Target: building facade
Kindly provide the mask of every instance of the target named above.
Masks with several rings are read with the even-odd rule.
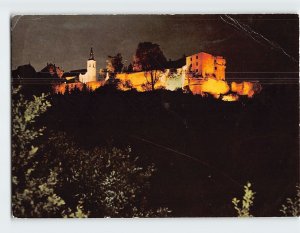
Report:
[[[96,60],[95,62],[94,55],[92,47],[90,51],[90,56],[87,62],[87,72],[84,74],[79,74],[79,81],[83,83],[86,83],[90,82],[97,81]]]
[[[186,63],[187,71],[190,72],[199,74],[202,78],[208,78],[206,77],[214,78],[217,80],[225,80],[225,78],[226,60],[221,56],[214,56],[210,54],[202,52],[189,56],[186,57]]]

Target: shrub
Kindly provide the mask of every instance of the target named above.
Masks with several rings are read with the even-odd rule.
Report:
[[[129,217],[144,217],[167,216],[170,212],[168,208],[160,207],[156,209],[149,208],[147,195],[150,185],[150,179],[155,170],[153,163],[142,167],[138,157],[133,155],[130,147],[123,149],[112,147],[98,147],[91,149],[81,149],[64,133],[55,133],[47,139],[48,143],[42,143],[38,145],[37,141],[44,132],[46,128],[35,128],[35,120],[50,107],[50,103],[46,100],[47,96],[43,94],[39,97],[33,96],[33,100],[26,100],[19,90],[14,88],[12,99],[12,212],[15,217]]]
[[[238,217],[252,217],[251,213],[250,212],[250,208],[253,204],[255,192],[254,193],[251,189],[251,183],[248,182],[244,187],[244,192],[245,192],[243,197],[242,204],[240,204],[241,200],[234,198],[232,200],[233,206],[234,204],[234,209],[237,211]]]
[[[296,187],[296,197],[292,198],[288,198],[286,199],[286,203],[281,206],[283,207],[279,210],[286,216],[292,216],[296,217],[300,216],[300,187],[298,184]]]
[[[48,216],[48,213],[55,214],[64,203],[64,202],[60,197],[55,194],[53,188],[57,182],[56,178],[57,174],[51,170],[49,177],[45,178],[37,179],[32,176],[32,173],[38,165],[35,159],[39,148],[34,145],[34,140],[42,135],[44,128],[35,129],[33,125],[37,117],[46,111],[51,105],[46,99],[46,95],[43,94],[39,97],[33,96],[33,100],[26,100],[22,94],[20,94],[20,87],[12,90],[12,212],[14,217],[33,217]]]
[[[72,217],[72,211],[68,206],[67,208],[65,201],[55,192],[58,182],[58,173],[60,169],[57,167],[52,168],[46,167],[47,175],[43,176],[37,176],[33,173],[40,167],[39,157],[42,155],[39,152],[39,146],[35,145],[35,140],[42,135],[45,128],[35,128],[34,124],[37,118],[47,110],[51,105],[46,99],[45,93],[38,97],[34,95],[32,100],[26,100],[22,94],[20,94],[20,87],[12,90],[12,213],[14,217],[61,217],[68,216]],[[88,215],[82,212],[80,217],[85,217]],[[74,217],[77,213],[79,211],[74,211]]]
[[[60,181],[59,188],[61,196],[68,202],[68,206],[81,201],[83,208],[89,211],[92,217],[143,217],[166,216],[171,212],[166,208],[152,209],[148,207],[147,193],[150,187],[150,179],[155,171],[154,165],[142,166],[139,163],[139,158],[133,155],[130,147],[123,149],[115,148],[97,147],[93,149],[82,149],[75,145],[75,143],[67,137],[65,133],[59,133],[49,138],[49,145],[51,148],[46,149],[50,152],[46,157],[45,164],[52,164],[52,166],[61,166]]]

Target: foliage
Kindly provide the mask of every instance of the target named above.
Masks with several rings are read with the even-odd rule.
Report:
[[[56,182],[56,172],[51,172],[48,178],[37,179],[32,177],[33,172],[37,166],[35,159],[39,148],[33,145],[35,139],[42,135],[45,128],[35,129],[33,125],[37,117],[46,111],[51,105],[46,99],[46,95],[43,94],[39,97],[33,96],[33,100],[26,100],[22,94],[20,94],[20,87],[12,90],[12,209],[14,217],[37,217],[47,215],[48,212],[56,213],[60,206],[64,204],[63,200],[53,192],[53,187]]]
[[[40,169],[39,156],[42,155],[38,153],[40,148],[36,146],[35,140],[42,135],[45,128],[35,128],[34,124],[37,118],[47,110],[51,106],[50,102],[46,100],[47,95],[43,94],[39,97],[33,95],[33,100],[27,100],[20,92],[20,87],[12,90],[12,211],[14,217],[60,217],[70,215],[72,218],[72,210],[66,207],[65,202],[55,191],[58,181],[57,177],[60,171],[60,167],[56,167],[47,171],[45,176],[36,176],[36,170]],[[83,212],[80,217],[86,216]]]
[[[33,178],[30,174],[29,170],[26,175],[27,175],[25,182],[25,187],[23,188],[18,187],[18,181],[16,176],[13,177],[13,186],[16,186],[12,189],[14,190],[12,198],[13,213],[14,217],[56,217],[61,216],[65,208],[64,209],[65,201],[53,191],[57,183],[57,173],[52,171],[51,170],[50,174],[48,178]]]
[[[106,67],[108,72],[112,73],[116,73],[121,72],[124,65],[122,59],[122,55],[119,53],[118,53],[114,56],[108,56],[108,60],[106,61],[107,63]]]
[[[281,206],[283,207],[279,210],[286,216],[292,216],[296,217],[300,216],[300,187],[298,184],[296,187],[296,197],[292,198],[288,198],[286,199],[286,203]]]
[[[149,42],[142,42],[144,43],[139,43],[136,52],[134,59],[134,66],[136,70],[141,70],[145,72],[145,77],[147,77],[147,73],[150,73],[151,79],[150,81],[146,81],[151,85],[152,90],[154,90],[154,86],[158,79],[159,70],[164,70],[164,69],[166,65],[167,61],[163,53],[158,44],[156,44]]]
[[[125,90],[123,91],[127,90],[131,90],[134,89],[132,82],[130,80],[127,80],[123,81],[119,81],[118,85],[118,89],[121,90]]]
[[[244,187],[244,194],[242,202],[242,205],[238,204],[242,201],[236,198],[233,198],[232,201],[235,210],[237,211],[238,217],[252,217],[251,213],[250,212],[250,208],[253,204],[255,192],[254,193],[251,189],[251,184],[249,181]]]
[[[142,42],[144,43],[139,43],[136,52],[134,61],[136,66],[137,65],[141,67],[140,68],[144,71],[159,70],[163,70],[165,66],[166,62],[166,59],[158,44],[156,44],[149,42]]]
[[[141,86],[142,90],[145,91],[151,91],[152,89],[152,87],[150,83],[148,81],[147,83],[143,83]]]
[[[84,149],[80,148],[71,140],[69,140],[65,133],[59,133],[49,138],[49,148],[47,148],[48,153],[44,162],[46,164],[52,164],[53,167],[61,166],[63,170],[60,174],[59,194],[70,204],[80,202],[83,209],[89,211],[91,217],[126,217],[167,216],[170,211],[166,208],[160,208],[153,210],[147,207],[147,192],[150,186],[150,179],[153,174],[155,169],[153,164],[143,167],[139,163],[138,157],[133,156],[130,147],[123,149],[119,149],[115,147],[109,148],[102,148]]]
[[[131,148],[129,147],[123,150],[115,148],[105,148],[83,149],[78,147],[62,133],[49,138],[49,144],[37,146],[37,140],[43,133],[45,128],[35,128],[34,124],[37,118],[51,106],[44,94],[39,97],[34,96],[32,100],[26,100],[19,90],[13,90],[12,121],[12,209],[14,217],[87,217],[91,216],[98,217],[130,217],[153,216],[167,216],[170,211],[166,208],[159,208],[155,210],[148,208],[146,194],[150,179],[155,169],[153,164],[143,167],[139,165],[138,158],[131,155]]]
[[[131,63],[128,65],[126,72],[127,71],[129,73],[133,72],[133,67]]]
[[[46,111],[51,105],[46,99],[46,95],[43,94],[39,97],[33,95],[33,100],[28,100],[20,93],[21,87],[19,87],[12,90],[12,166],[13,180],[17,182],[17,177],[13,177],[19,172],[22,171],[22,173],[28,171],[32,171],[32,168],[30,169],[27,167],[35,164],[30,164],[32,159],[38,151],[38,147],[33,146],[34,140],[43,134],[44,128],[35,129],[33,125],[37,117]]]
[[[38,136],[42,135],[44,128],[36,129],[32,126],[38,116],[43,113],[51,106],[47,100],[46,102],[46,97],[43,93],[41,97],[33,96],[33,101],[25,100],[24,96],[20,93],[18,97],[17,96],[20,91],[20,87],[16,89],[13,89],[12,93],[13,97],[12,110],[12,136],[13,140],[12,149],[13,147],[12,153],[13,159],[17,157],[20,160],[12,160],[20,166],[24,166],[27,165],[29,159],[33,157],[37,150],[37,148],[32,146],[31,144]]]

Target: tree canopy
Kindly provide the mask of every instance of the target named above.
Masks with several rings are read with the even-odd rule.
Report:
[[[142,42],[140,43],[139,43],[135,54],[134,61],[135,68],[138,69],[145,71],[158,70],[163,70],[165,66],[167,61],[159,45],[151,42]]]
[[[134,58],[134,65],[133,69],[136,71],[144,71],[145,73],[145,77],[147,81],[147,85],[145,86],[151,86],[152,91],[153,90],[155,89],[155,85],[159,78],[159,72],[156,71],[163,71],[166,66],[167,62],[167,60],[162,51],[159,45],[151,42],[141,42],[143,43],[139,43]],[[147,73],[150,73],[150,82],[147,78]]]
[[[108,56],[107,65],[107,67],[106,67],[109,72],[114,73],[121,72],[124,65],[123,63],[123,59],[121,54],[119,53],[118,53],[114,56]]]

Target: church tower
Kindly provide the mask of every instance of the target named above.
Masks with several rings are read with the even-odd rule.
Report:
[[[94,58],[93,48],[91,48],[90,52],[90,56],[87,62],[87,72],[89,77],[89,81],[97,81],[96,76],[96,62]]]
[[[95,59],[94,58],[93,48],[91,48],[90,53],[89,60],[88,58],[87,65],[87,71],[84,75],[80,74],[79,77],[80,82],[86,83],[88,82],[97,81],[96,63]]]

